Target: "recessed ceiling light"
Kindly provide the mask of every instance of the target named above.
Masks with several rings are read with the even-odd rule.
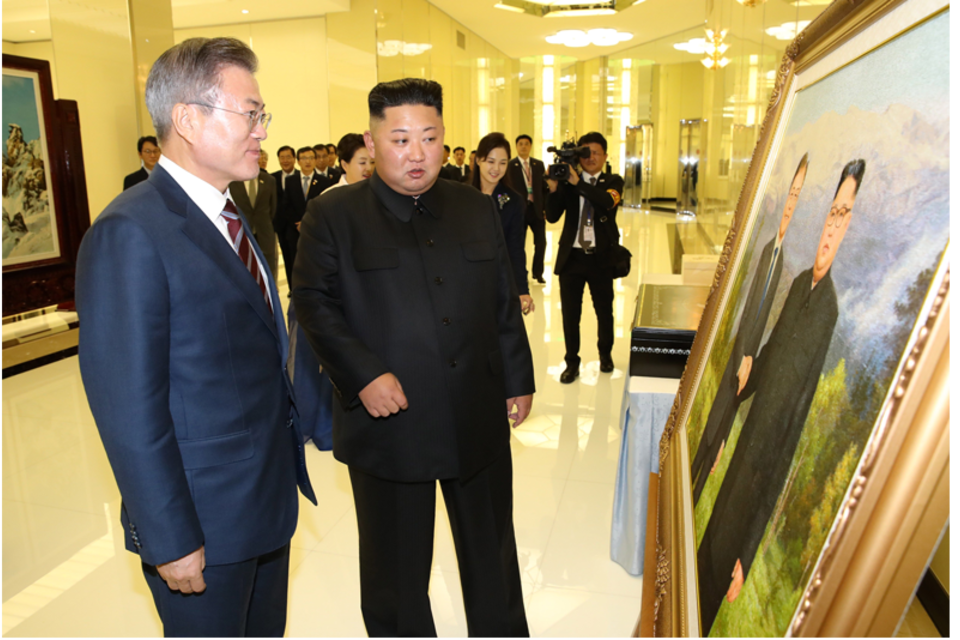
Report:
[[[615,29],[592,29],[586,32],[579,30],[561,30],[557,34],[546,37],[546,41],[551,44],[560,44],[575,48],[588,46],[592,44],[598,46],[612,46],[632,39],[633,34],[626,32],[620,32]]]
[[[244,14],[248,14],[250,12],[246,9],[244,9],[240,11],[242,12],[240,13]]]
[[[34,34],[37,32],[34,30],[29,30],[29,33]]]
[[[701,55],[706,53],[707,49],[706,50],[707,43],[705,38],[693,38],[688,41],[674,44],[673,47],[678,50],[685,51],[692,54]]]
[[[786,22],[778,26],[767,28],[765,32],[779,40],[791,40],[795,38],[797,34],[809,25],[811,21],[807,20],[798,22]]]

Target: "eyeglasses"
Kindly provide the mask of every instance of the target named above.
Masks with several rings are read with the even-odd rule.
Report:
[[[832,207],[829,213],[827,221],[827,226],[832,224],[839,229],[844,219],[844,217],[850,213],[851,209],[845,206],[838,207]]]
[[[250,122],[250,130],[252,131],[258,124],[262,125],[264,129],[267,129],[272,120],[272,114],[257,110],[253,110],[246,112],[242,112],[236,111],[203,103],[195,102],[189,103],[192,104],[207,107],[207,108],[220,110],[244,116],[248,118]]]
[[[140,153],[147,155],[160,155],[162,151],[158,148],[154,148],[156,149],[143,149]]]

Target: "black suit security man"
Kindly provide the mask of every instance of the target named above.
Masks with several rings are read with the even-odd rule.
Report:
[[[300,167],[300,173],[285,179],[282,211],[286,218],[283,223],[285,230],[281,243],[288,276],[288,286],[292,289],[292,272],[295,261],[300,235],[299,228],[308,202],[318,196],[333,184],[332,180],[316,172],[316,151],[310,147],[303,147],[297,150],[297,161]]]
[[[443,150],[442,89],[438,83],[418,78],[378,84],[369,94],[370,128],[363,136],[377,167],[372,178],[325,193],[308,205],[295,267],[293,300],[298,320],[334,388],[333,455],[349,467],[357,514],[360,543],[361,607],[369,635],[436,636],[428,592],[432,559],[436,485],[441,485],[457,550],[469,635],[475,636],[527,635],[512,514],[512,470],[508,417],[521,424],[530,411],[534,389],[532,358],[522,319],[520,303],[495,201],[469,186],[439,179]]]
[[[619,232],[616,222],[616,214],[621,201],[624,182],[620,175],[602,172],[607,158],[607,141],[601,133],[591,132],[579,138],[578,145],[590,148],[590,157],[580,158],[581,174],[571,167],[568,180],[560,182],[548,179],[549,195],[547,199],[546,219],[553,224],[566,214],[555,263],[555,271],[559,276],[564,334],[566,349],[566,367],[560,378],[561,383],[571,384],[579,375],[580,322],[584,287],[588,285],[598,321],[598,347],[601,372],[613,372],[614,366],[611,353],[614,339],[613,326],[613,249],[619,242]]]
[[[526,196],[525,223],[533,234],[534,244],[534,255],[531,267],[531,274],[538,283],[545,284],[543,276],[546,245],[544,207],[547,190],[547,185],[544,179],[545,167],[541,160],[531,157],[532,139],[528,134],[522,134],[515,139],[518,156],[508,163],[508,173],[511,183],[516,189]]]

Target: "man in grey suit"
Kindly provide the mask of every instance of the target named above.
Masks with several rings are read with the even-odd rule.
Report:
[[[237,181],[230,183],[230,191],[234,201],[252,228],[254,236],[266,259],[273,278],[277,279],[278,260],[276,235],[273,224],[277,209],[276,181],[265,169],[265,160],[269,156],[261,149],[259,176],[244,182]]]
[[[698,501],[708,478],[712,474],[723,448],[742,400],[740,393],[742,389],[738,379],[740,373],[757,355],[778,286],[783,266],[783,240],[795,210],[808,168],[808,155],[804,154],[796,170],[784,206],[777,234],[764,247],[742,312],[734,345],[711,408],[691,469],[691,479],[696,482],[694,489],[694,505]]]
[[[750,361],[741,369],[739,379],[744,399],[753,395],[753,402],[742,428],[699,548],[697,562],[702,628],[708,634],[724,599],[732,603],[738,598],[785,485],[824,367],[839,315],[838,297],[832,277],[832,266],[851,222],[856,198],[865,170],[865,161],[857,158],[844,167],[830,210],[827,214],[812,265],[794,279],[782,310],[767,342],[754,362]]]

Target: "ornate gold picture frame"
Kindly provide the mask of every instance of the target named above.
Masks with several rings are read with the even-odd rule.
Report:
[[[944,0],[836,0],[788,47],[684,376],[661,442],[658,498],[651,503],[643,602],[639,635],[893,635],[945,526],[949,510],[949,4]]]

